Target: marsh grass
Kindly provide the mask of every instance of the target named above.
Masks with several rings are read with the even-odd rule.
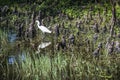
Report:
[[[37,37],[33,39],[23,40],[17,40],[11,45],[8,40],[8,35],[7,35],[10,30],[6,30],[4,33],[4,31],[0,29],[0,60],[1,58],[0,65],[0,79],[5,80],[110,80],[119,80],[120,78],[120,61],[120,54],[114,54],[116,53],[110,54],[112,55],[107,54],[107,50],[105,49],[105,45],[106,39],[109,35],[109,32],[105,33],[106,34],[99,33],[99,37],[96,42],[95,44],[93,41],[93,37],[94,33],[92,29],[91,28],[93,25],[95,20],[99,23],[99,19],[97,15],[98,11],[97,9],[100,8],[102,11],[103,7],[95,7],[95,10],[90,13],[94,16],[92,16],[93,19],[87,22],[88,18],[84,18],[84,14],[85,16],[88,12],[88,9],[87,9],[80,11],[75,9],[71,9],[69,8],[64,10],[66,14],[73,18],[72,20],[67,20],[63,18],[64,20],[59,19],[57,14],[50,23],[44,22],[48,25],[50,24],[51,27],[58,23],[60,24],[65,21],[65,28],[69,28],[68,25],[72,23],[72,27],[70,29],[76,37],[75,40],[75,45],[74,45],[69,48],[65,50],[55,50],[55,41],[53,37],[55,35],[47,35],[47,40],[52,42],[52,43],[49,47],[40,50],[42,51],[38,54],[35,53],[37,49],[34,45],[38,46],[42,40],[41,39],[42,35],[40,31],[37,31]],[[12,54],[16,55],[19,54],[19,51],[25,51],[25,60],[15,60],[15,64],[9,64],[8,61],[8,57]],[[107,25],[107,28],[109,28],[111,16],[111,12],[112,11],[108,10],[107,15],[107,17],[100,13],[102,15],[103,20],[101,24],[99,24],[99,28],[104,27],[102,26]],[[101,40],[103,44],[103,48],[101,49],[99,57],[95,57],[93,56],[93,52]],[[85,29],[82,31],[80,31],[80,35],[76,35],[77,31],[75,24],[76,22],[80,22],[81,21],[83,22],[82,27],[83,25]],[[11,24],[9,25],[13,25],[14,21],[19,20],[25,19],[27,18],[23,16],[18,18],[18,16],[12,16],[11,14]],[[30,6],[26,6],[26,8],[18,8],[19,12],[25,11],[27,7],[29,7]],[[115,28],[115,32],[119,33],[120,29],[118,26],[118,29]],[[90,40],[90,44],[87,43],[86,39]],[[59,36],[61,37],[57,40],[60,41],[62,35]],[[18,44],[20,44],[20,47],[18,47]],[[68,39],[65,40],[68,42]],[[80,17],[80,19],[78,18],[76,17]],[[27,25],[24,27],[28,27]],[[118,40],[120,39],[116,39],[114,40]]]
[[[7,36],[8,38],[7,32],[2,32],[4,31],[0,30],[0,34],[1,46],[3,44],[7,44],[8,41]]]
[[[18,63],[17,61],[13,64],[8,64],[7,60],[6,58],[6,63],[5,65],[1,65],[2,71],[5,77],[5,79],[13,79],[11,80],[17,79],[26,80],[30,79],[41,80],[54,80],[58,79],[59,80],[64,79],[62,80],[71,79],[76,79],[74,80],[83,79],[95,79],[99,80],[108,79],[118,79],[117,75],[115,75],[115,73],[118,74],[119,71],[116,70],[120,67],[116,64],[119,64],[119,59],[120,55],[118,54],[111,56],[113,55],[105,55],[107,54],[100,55],[99,59],[93,57],[89,55],[85,56],[83,56],[84,53],[79,52],[81,53],[76,52],[74,55],[73,52],[69,52],[69,51],[64,53],[64,55],[62,51],[60,51],[52,57],[48,55],[39,54],[31,53],[26,51],[25,58],[25,60],[21,62],[23,63]],[[80,55],[77,55],[78,54]]]

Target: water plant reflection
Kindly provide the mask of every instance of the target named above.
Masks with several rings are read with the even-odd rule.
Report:
[[[40,51],[40,49],[42,49],[50,45],[52,43],[50,42],[41,42],[41,43],[38,47],[38,51],[35,53],[39,53]]]

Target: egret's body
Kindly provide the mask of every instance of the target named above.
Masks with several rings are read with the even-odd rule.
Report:
[[[38,26],[39,30],[40,28],[42,32],[45,33],[51,33],[51,31],[44,26]]]
[[[36,20],[38,28],[44,33],[51,33],[51,31],[47,28],[44,26],[40,25],[40,22],[37,20]]]
[[[43,49],[51,44],[51,42],[42,42],[38,47],[38,51],[35,53],[40,53],[40,49]]]
[[[50,45],[52,43],[50,42],[42,42],[38,47],[39,50],[41,48],[42,49]]]

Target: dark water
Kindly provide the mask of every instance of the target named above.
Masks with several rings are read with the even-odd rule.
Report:
[[[12,43],[15,41],[16,41],[17,37],[17,34],[15,33],[9,33],[8,36],[8,40],[11,44]]]
[[[8,56],[8,64],[15,64],[17,62],[17,63],[21,63],[21,62],[26,60],[26,56],[25,55],[26,55],[26,52],[25,51],[18,51],[18,52],[15,52],[16,54],[12,54]],[[15,45],[11,43],[15,43],[15,41],[17,41],[18,37],[17,37],[17,34],[13,32],[11,32],[8,34],[8,42],[10,43],[10,45]],[[47,42],[40,42],[40,44],[39,44],[35,53],[40,53],[40,49],[43,49],[45,48],[51,44],[51,42],[47,41]],[[14,51],[13,52],[14,52]],[[28,52],[29,52],[29,51]]]
[[[25,61],[26,57],[25,55],[27,54],[24,52],[21,53],[16,55],[10,55],[8,58],[8,64],[9,64],[22,63],[20,62]]]

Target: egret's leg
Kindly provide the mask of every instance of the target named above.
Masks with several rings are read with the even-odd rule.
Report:
[[[46,34],[44,33],[43,41],[46,37]]]
[[[44,36],[43,32],[42,35],[42,41],[44,37]]]
[[[45,33],[43,33],[42,36],[42,41],[44,41],[45,37]]]

